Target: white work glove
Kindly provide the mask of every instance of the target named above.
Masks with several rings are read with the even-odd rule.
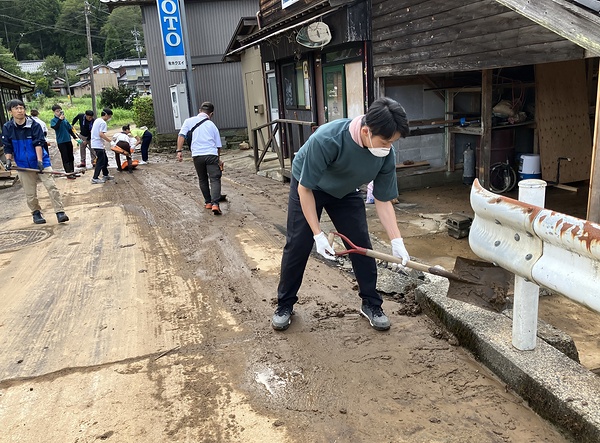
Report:
[[[317,252],[325,258],[331,260],[336,260],[335,251],[329,243],[327,236],[322,232],[321,232],[313,237],[315,241]]]
[[[406,267],[406,265],[410,259],[410,255],[406,249],[402,238],[396,238],[391,240],[392,250],[392,254],[396,257],[402,259],[402,265]]]

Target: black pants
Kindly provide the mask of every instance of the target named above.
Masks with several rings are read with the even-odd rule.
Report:
[[[301,285],[306,265],[314,243],[313,234],[305,218],[301,208],[298,193],[298,182],[292,177],[290,187],[287,224],[286,243],[283,252],[278,290],[278,305],[292,307],[298,300],[297,294]],[[370,249],[372,248],[368,230],[364,200],[358,192],[353,192],[339,199],[321,191],[313,191],[316,204],[317,214],[320,219],[324,208],[327,212],[337,231],[345,235],[355,244]],[[383,301],[380,295],[376,292],[377,271],[375,259],[366,256],[355,254],[349,254],[353,269],[359,288],[359,295],[364,301],[376,306],[381,306]]]
[[[147,162],[148,160],[148,152],[150,144],[152,140],[152,133],[149,131],[145,131],[142,137],[141,142],[141,156],[143,161]]]
[[[96,154],[97,158],[93,179],[98,179],[101,171],[105,177],[109,175],[108,166],[108,158],[105,149],[95,149]]]
[[[70,142],[58,143],[58,147],[65,172],[74,172],[74,161],[73,146],[70,140]]]
[[[205,203],[209,203],[218,204],[221,196],[221,182],[222,172],[219,166],[219,157],[216,155],[202,155],[193,157],[194,164],[199,181],[199,186],[204,198]]]
[[[128,166],[128,171],[131,172],[133,167],[132,164],[132,158],[130,153],[130,149],[128,149],[121,147],[121,149],[122,149],[128,153],[129,154],[124,154],[126,158]],[[122,172],[121,154],[115,151],[115,158],[117,166],[117,170]]]

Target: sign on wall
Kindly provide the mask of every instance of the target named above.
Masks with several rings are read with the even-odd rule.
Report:
[[[186,69],[185,51],[183,37],[182,27],[178,0],[157,0],[158,12],[162,35],[163,46],[165,57],[166,69],[171,71],[184,70]]]
[[[299,1],[300,0],[282,0],[282,9],[284,9],[289,6]]]

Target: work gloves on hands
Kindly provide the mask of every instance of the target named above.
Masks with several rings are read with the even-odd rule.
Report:
[[[325,258],[329,260],[336,260],[335,251],[329,243],[327,237],[324,232],[321,232],[313,237],[316,245],[317,252]]]
[[[406,249],[402,238],[396,238],[391,240],[392,250],[392,255],[402,260],[402,266],[406,266],[406,265],[410,259],[410,255]]]
[[[43,172],[44,168],[43,163],[43,161],[38,161],[37,164],[38,170],[41,172]]]
[[[7,171],[11,169],[12,167],[12,160],[10,159],[6,159],[6,162],[5,167]]]

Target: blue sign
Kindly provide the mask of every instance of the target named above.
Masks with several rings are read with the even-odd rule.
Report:
[[[157,0],[159,18],[162,34],[162,39],[165,56],[166,69],[171,71],[178,70],[186,70],[186,65],[185,52],[181,20],[178,0]]]

